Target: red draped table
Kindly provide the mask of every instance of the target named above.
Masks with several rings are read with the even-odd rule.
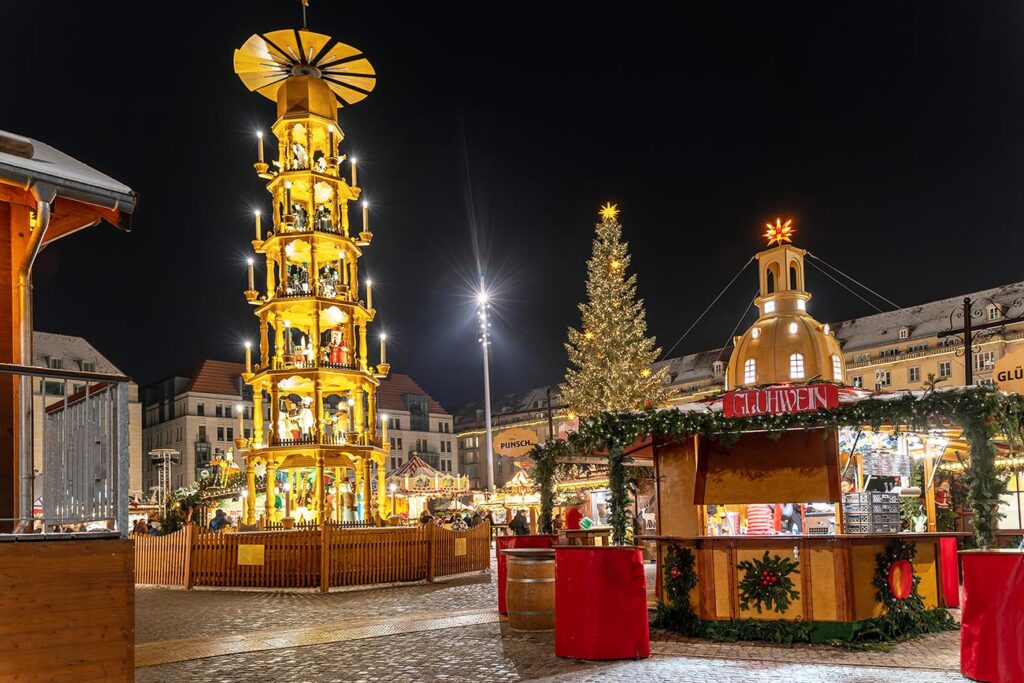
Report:
[[[961,552],[963,571],[963,596],[961,642],[961,672],[967,677],[987,683],[1007,683],[1024,681],[1024,550],[970,550]]]

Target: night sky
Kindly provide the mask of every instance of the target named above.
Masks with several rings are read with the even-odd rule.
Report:
[[[360,271],[372,275],[379,324],[392,340],[388,359],[451,408],[481,397],[481,376],[470,289],[475,277],[468,187],[500,318],[494,327],[492,378],[495,395],[561,380],[567,325],[576,324],[597,208],[607,200],[619,204],[651,330],[666,351],[749,257],[762,246],[763,221],[781,215],[795,218],[798,243],[903,306],[1024,279],[1024,4],[1007,2],[687,2],[670,11],[657,3],[620,5],[614,13],[583,3],[356,3],[313,0],[308,26],[364,50],[380,78],[372,96],[340,114],[345,152],[358,157],[375,236]],[[242,361],[242,339],[257,339],[257,321],[243,297],[254,207],[270,208],[254,170],[256,128],[270,129],[275,105],[245,88],[232,71],[232,52],[253,33],[300,26],[298,0],[220,1],[164,3],[83,2],[7,2],[0,31],[5,67],[0,128],[43,140],[129,185],[142,195],[132,234],[105,225],[62,240],[44,251],[35,267],[36,329],[84,336],[141,384],[207,357]],[[726,341],[757,287],[751,269],[673,355],[719,346]],[[823,322],[863,315],[873,310],[811,268],[812,314]]]

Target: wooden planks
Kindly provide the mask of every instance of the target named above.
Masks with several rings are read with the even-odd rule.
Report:
[[[134,629],[133,542],[125,539],[83,541],[28,541],[0,543],[0,612],[5,616],[0,622],[0,640],[3,644],[3,654],[0,658],[0,680],[37,681],[52,683],[87,681],[132,681],[134,676]]]

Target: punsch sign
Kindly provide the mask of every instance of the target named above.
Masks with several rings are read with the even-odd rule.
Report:
[[[725,394],[723,401],[723,412],[726,417],[747,417],[756,415],[810,412],[825,409],[836,408],[839,404],[839,393],[836,384],[818,384],[791,386],[776,386],[763,388],[734,390]]]

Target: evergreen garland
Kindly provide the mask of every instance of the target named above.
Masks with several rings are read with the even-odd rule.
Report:
[[[875,633],[883,640],[893,640],[910,636],[958,628],[946,609],[926,609],[918,588],[921,578],[914,572],[909,593],[904,599],[896,596],[892,591],[889,579],[891,567],[896,563],[905,561],[912,566],[916,555],[916,546],[901,539],[895,539],[887,545],[884,553],[876,554],[876,569],[872,583],[876,590],[876,599],[884,606],[886,613],[872,624]]]
[[[690,549],[673,544],[669,546],[665,556],[663,571],[662,589],[667,601],[659,601],[653,623],[655,627],[667,629],[688,635],[698,635],[701,629],[701,623],[690,602],[690,592],[697,585],[698,579],[695,569],[696,558]]]
[[[762,558],[756,558],[739,562],[737,568],[744,573],[738,584],[741,609],[748,610],[753,606],[760,615],[765,607],[780,613],[785,613],[793,600],[799,598],[800,593],[795,589],[795,585],[790,575],[799,573],[798,563],[792,559],[772,554],[766,549]]]

